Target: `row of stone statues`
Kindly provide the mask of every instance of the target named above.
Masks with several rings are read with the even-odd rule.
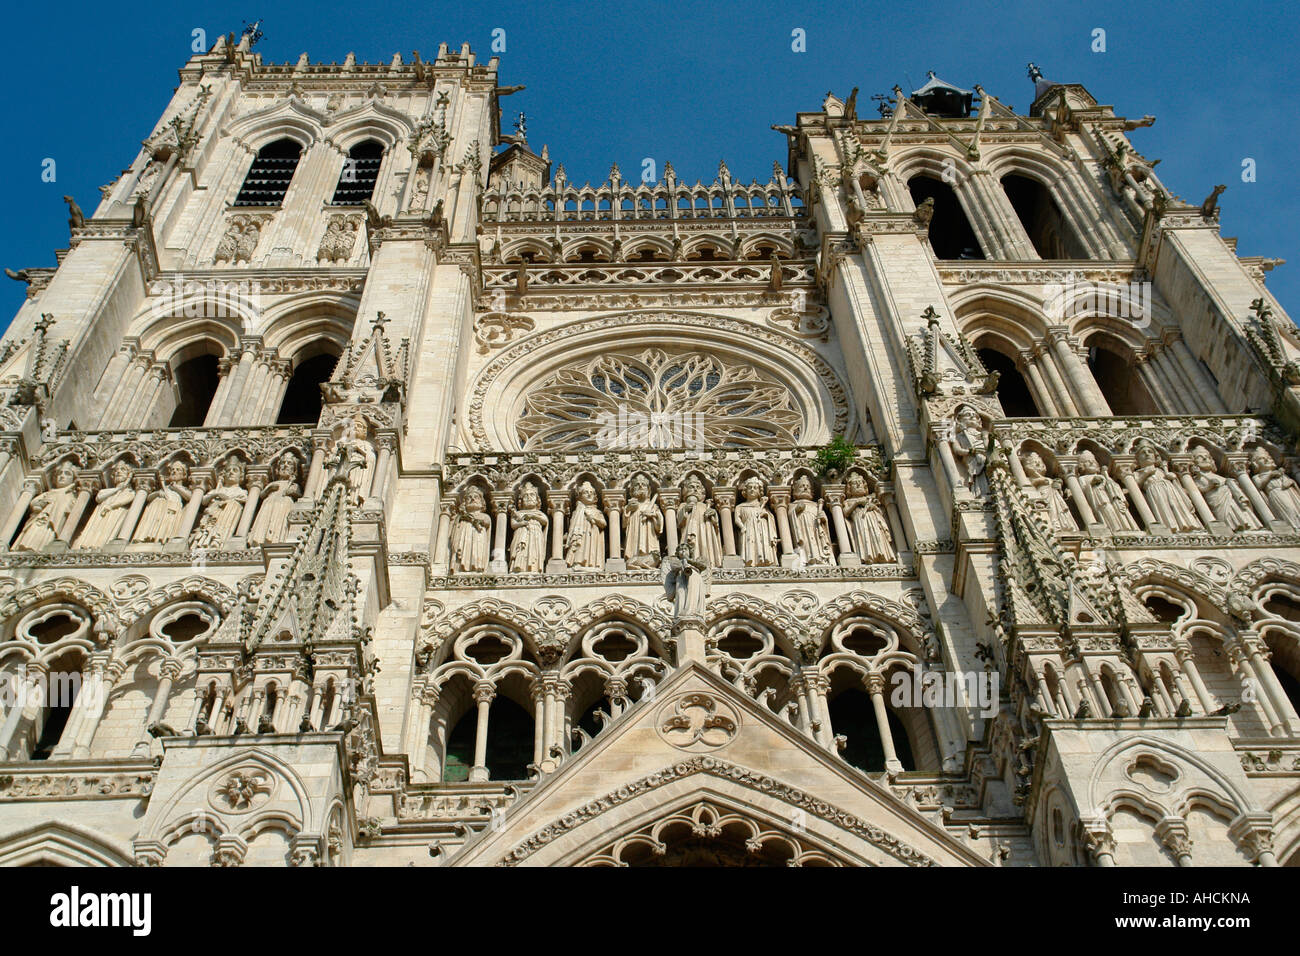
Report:
[[[1145,442],[1136,448],[1134,465],[1116,468],[1118,480],[1104,470],[1093,452],[1086,450],[1078,454],[1073,474],[1064,481],[1049,476],[1042,455],[1033,451],[1020,455],[1021,483],[1054,530],[1079,531],[1079,523],[1065,501],[1068,494],[1085,523],[1102,525],[1111,532],[1138,533],[1141,529],[1134,512],[1149,529],[1162,528],[1174,533],[1202,532],[1218,523],[1233,532],[1268,529],[1275,520],[1300,531],[1300,485],[1280,467],[1267,449],[1257,445],[1236,477],[1221,474],[1210,450],[1200,445],[1191,450],[1190,463],[1173,473],[1154,445]]]
[[[657,569],[665,555],[675,553],[678,542],[693,541],[695,555],[709,567],[829,566],[838,564],[885,563],[897,561],[893,535],[880,496],[871,490],[863,474],[850,472],[842,491],[818,498],[811,478],[801,474],[784,493],[769,494],[761,479],[752,476],[739,484],[737,497],[709,495],[702,481],[693,475],[685,479],[676,502],[666,503],[645,474],[634,475],[627,485],[626,502],[622,493],[601,495],[589,480],[578,485],[571,506],[567,497],[549,496],[550,514],[544,506],[540,487],[527,481],[510,502],[495,501],[496,522],[489,512],[488,496],[475,484],[466,488],[449,514],[448,563],[452,573],[479,573],[491,570],[536,574],[557,566],[576,571]],[[508,528],[509,547],[503,547]]]
[[[55,470],[50,489],[32,497],[24,524],[10,548],[14,551],[46,551],[59,542],[75,550],[100,549],[114,542],[161,546],[176,543],[189,547],[217,548],[242,535],[250,548],[286,540],[289,514],[302,493],[300,461],[287,451],[273,464],[271,481],[248,483],[244,462],[231,456],[219,467],[213,488],[191,480],[189,465],[177,459],[164,466],[158,487],[153,489],[154,479],[136,477],[130,463],[120,460],[111,467],[111,485],[95,492],[93,482],[79,479],[74,463],[64,460]],[[89,518],[78,532],[81,517],[93,502]]]

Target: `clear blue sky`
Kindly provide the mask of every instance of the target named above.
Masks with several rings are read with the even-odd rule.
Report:
[[[711,181],[723,157],[736,178],[766,180],[774,160],[785,161],[785,138],[768,127],[818,107],[827,89],[844,96],[859,85],[862,114],[871,110],[870,94],[922,84],[928,69],[966,88],[976,83],[1023,112],[1032,98],[1024,64],[1035,60],[1050,80],[1080,83],[1124,116],[1157,115],[1156,126],[1132,134],[1143,155],[1164,160],[1158,170],[1167,186],[1188,201],[1199,202],[1217,182],[1229,186],[1221,201],[1223,234],[1240,237],[1239,253],[1290,259],[1267,282],[1292,315],[1300,317],[1300,246],[1297,242],[1300,90],[1297,13],[1285,3],[1062,3],[1007,0],[995,3],[628,3],[501,2],[497,3],[248,2],[238,7],[213,2],[192,13],[182,5],[65,2],[17,4],[9,10],[0,43],[4,98],[11,115],[8,145],[0,154],[7,222],[0,234],[0,266],[49,266],[68,237],[62,194],[71,193],[89,213],[98,202],[97,186],[111,181],[134,157],[168,101],[196,28],[206,29],[208,42],[261,16],[265,37],[256,47],[267,61],[291,61],[306,50],[314,61],[340,61],[352,50],[360,61],[388,61],[396,51],[432,59],[441,40],[456,48],[464,40],[486,61],[495,27],[506,30],[500,82],[529,88],[504,101],[510,113],[526,110],[530,145],[546,144],[574,181],[602,181],[615,160],[627,176],[638,175],[644,157],[672,161],[680,179]],[[0,329],[21,303],[24,285],[0,277]],[[57,183],[41,182],[41,163],[47,157],[57,160]],[[1257,182],[1240,181],[1245,157],[1256,160]],[[806,32],[807,52],[792,52],[791,32]],[[1106,52],[1091,51],[1097,28],[1105,30]]]

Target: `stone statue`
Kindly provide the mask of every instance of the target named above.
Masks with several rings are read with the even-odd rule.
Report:
[[[185,507],[195,493],[194,489],[188,486],[189,469],[183,461],[175,460],[165,465],[162,486],[148,495],[146,505],[133,536],[133,541],[160,544],[164,544],[179,535]]]
[[[1047,474],[1046,464],[1039,453],[1032,451],[1021,458],[1021,464],[1029,484],[1032,495],[1044,504],[1049,523],[1053,530],[1068,531],[1078,531],[1078,526],[1065,501],[1060,489],[1062,485],[1061,480],[1050,478]]]
[[[249,221],[238,235],[236,243],[236,261],[250,262],[258,244],[260,236],[260,225]]]
[[[792,483],[792,502],[790,510],[790,523],[795,546],[799,549],[808,565],[825,565],[834,563],[828,520],[821,499],[814,499],[814,491],[811,479],[806,475],[801,475]]]
[[[1256,530],[1262,527],[1241,487],[1232,479],[1219,474],[1213,458],[1208,449],[1198,445],[1193,452],[1194,480],[1215,518],[1224,523],[1231,531]]]
[[[757,477],[750,477],[743,482],[740,489],[743,500],[736,505],[734,519],[738,533],[737,550],[746,567],[770,567],[778,564],[777,542],[778,537],[775,519],[768,507],[768,498],[763,493],[763,483]]]
[[[85,227],[85,218],[82,210],[71,195],[66,195],[62,198],[68,206],[69,212],[69,229],[76,229]]]
[[[490,557],[492,520],[487,511],[486,501],[482,491],[472,485],[463,493],[451,532],[450,570],[454,573],[460,572],[477,573],[486,571]]]
[[[711,582],[711,573],[709,564],[697,554],[695,538],[691,536],[679,543],[676,554],[665,559],[662,565],[666,590],[673,601],[674,621],[690,621],[703,622],[705,614],[705,607]]]
[[[710,568],[721,567],[723,556],[717,512],[708,500],[704,485],[698,477],[690,475],[682,486],[682,499],[677,508],[677,518],[679,541],[684,541],[693,536],[696,542],[697,554]]]
[[[232,457],[225,462],[220,470],[216,487],[202,497],[203,511],[193,545],[201,547],[216,547],[235,535],[249,494],[243,485],[245,471],[242,462]]]
[[[605,558],[605,546],[604,533],[607,521],[598,504],[596,491],[590,482],[584,480],[577,490],[577,499],[568,528],[566,552],[566,560],[570,570],[603,571]]]
[[[288,515],[303,492],[300,483],[300,463],[292,453],[286,452],[275,461],[274,477],[261,492],[261,500],[256,517],[249,531],[248,540],[249,547],[258,547],[287,540]]]
[[[1147,500],[1148,505],[1158,521],[1175,533],[1201,531],[1202,526],[1186,493],[1177,484],[1172,474],[1164,468],[1154,445],[1144,443],[1138,447],[1136,455],[1137,466],[1134,475]]]
[[[542,508],[541,497],[537,486],[527,481],[520,491],[518,507],[511,506],[509,512],[511,524],[514,530],[510,550],[510,568],[512,572],[536,573],[543,572],[547,555],[546,542],[549,519]]]
[[[1279,468],[1271,454],[1262,446],[1256,446],[1250,457],[1250,469],[1254,483],[1264,494],[1269,505],[1276,515],[1290,524],[1295,528],[1300,529],[1300,492],[1295,481]]]
[[[949,445],[958,464],[964,471],[968,490],[978,495],[987,491],[987,481],[984,473],[987,462],[987,452],[988,436],[978,412],[967,404],[957,410],[954,427],[949,440]]]
[[[356,414],[345,421],[335,445],[335,454],[355,455],[357,464],[349,467],[347,474],[347,482],[350,496],[354,505],[361,505],[367,495],[371,493],[371,480],[377,458],[374,447],[367,437],[369,427],[364,415]]]
[[[892,533],[878,496],[870,491],[863,475],[855,470],[847,477],[843,509],[853,541],[853,550],[865,564],[896,562],[898,556],[892,542]]]
[[[650,481],[644,474],[638,473],[630,480],[628,501],[624,508],[625,556],[628,569],[645,569],[657,567],[661,561],[660,536],[664,527],[665,517],[662,510],[652,497]]]
[[[1140,531],[1128,507],[1127,498],[1121,485],[1103,471],[1092,451],[1085,450],[1079,454],[1077,462],[1079,482],[1086,500],[1096,517],[1111,531]]]
[[[11,549],[15,551],[40,551],[56,539],[59,531],[71,511],[77,495],[75,484],[77,473],[75,465],[66,460],[55,469],[51,488],[35,496],[29,506],[29,518]]]
[[[101,547],[114,539],[119,532],[134,498],[135,493],[131,481],[133,468],[127,461],[119,460],[111,469],[112,486],[101,490],[95,496],[96,508],[74,544],[76,549],[92,549]]]

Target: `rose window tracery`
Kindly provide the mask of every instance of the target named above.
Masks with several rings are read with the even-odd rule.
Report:
[[[634,353],[614,351],[558,370],[527,393],[516,431],[525,450],[561,447],[578,451],[623,448],[725,447],[748,448],[799,444],[805,418],[788,386],[764,377],[752,366],[727,363],[715,355],[700,351],[673,353],[653,348]]]

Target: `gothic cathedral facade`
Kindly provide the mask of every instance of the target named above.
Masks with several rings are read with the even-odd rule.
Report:
[[[442,46],[433,60],[271,64],[233,35],[191,59],[157,128],[89,216],[69,196],[70,242],[54,267],[22,270],[28,294],[0,346],[0,864],[181,865],[1277,866],[1300,860],[1300,334],[1263,283],[1275,260],[1240,257],[1218,229],[1217,195],[1189,204],[1168,190],[1127,135],[1152,119],[1124,120],[1078,85],[1041,77],[1027,113],[936,78],[860,117],[855,95],[795,116],[768,181],[678,179],[672,166],[579,186],[517,127],[505,136],[498,62]]]

